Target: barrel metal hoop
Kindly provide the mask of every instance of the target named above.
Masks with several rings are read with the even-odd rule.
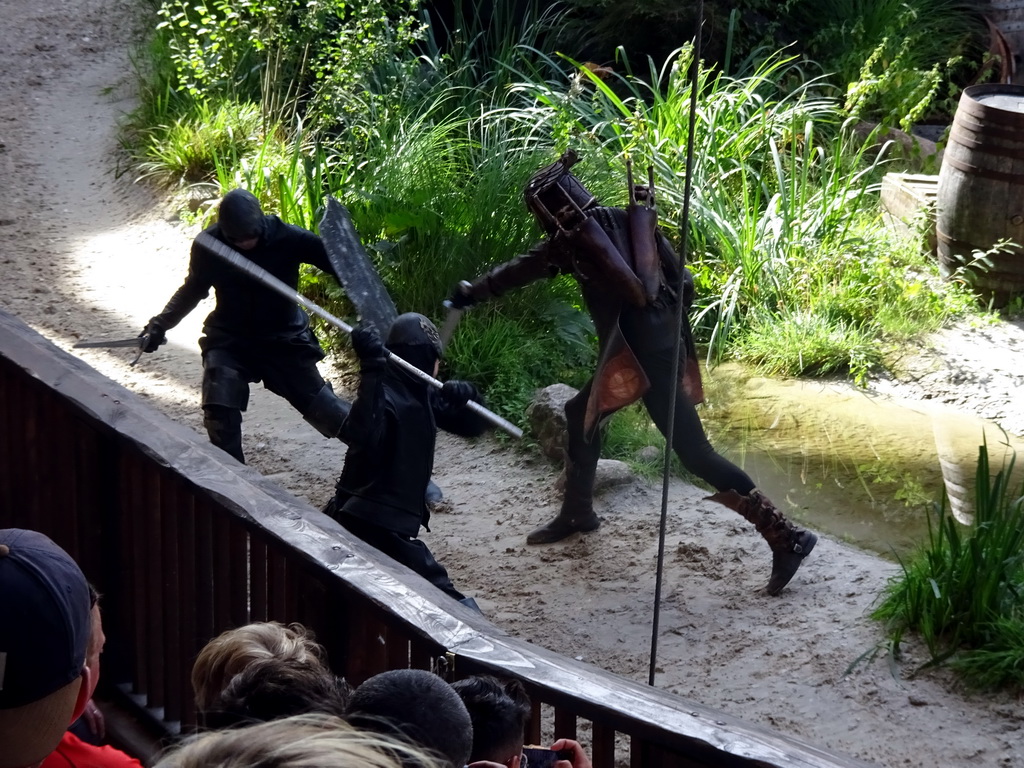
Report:
[[[943,164],[947,163],[954,168],[965,173],[983,178],[994,180],[1012,182],[1018,182],[1022,181],[1022,174],[1018,173],[1003,173],[979,167],[956,159],[947,155],[943,157]]]
[[[983,125],[979,123],[973,123],[969,125],[963,120],[958,120],[953,123],[953,128],[949,133],[949,140],[953,141],[966,134],[972,136],[981,136],[985,138],[999,138],[1008,141],[1013,141],[1020,144],[1022,130],[1024,130],[1024,126],[1005,130],[999,130],[989,125]]]
[[[1019,129],[1024,121],[1024,114],[1005,110],[994,109],[972,101],[967,101],[959,105],[957,109],[957,115],[966,114],[987,125],[994,124],[1011,128],[1015,127]]]
[[[956,238],[952,237],[940,229],[936,228],[936,238],[939,243],[950,248],[952,252],[969,253],[976,251],[982,251],[986,249],[980,247],[978,242],[969,242]],[[1017,247],[1007,248],[1007,254],[1020,254],[1024,255],[1024,249]]]

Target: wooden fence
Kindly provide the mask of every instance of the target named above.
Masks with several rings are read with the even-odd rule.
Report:
[[[235,463],[191,430],[171,420],[8,315],[0,311],[0,527],[27,527],[47,533],[70,552],[102,593],[107,644],[103,676],[128,690],[172,733],[191,730],[197,722],[188,675],[197,652],[214,634],[250,621],[271,620],[307,624],[326,647],[334,667],[354,685],[382,670],[409,667],[435,670],[451,679],[481,672],[520,679],[535,702],[529,737],[537,742],[542,734],[583,735],[596,768],[619,766],[729,766],[851,768],[861,763],[517,640],[439,592],[421,578],[348,535],[337,523],[289,494],[253,470]]]

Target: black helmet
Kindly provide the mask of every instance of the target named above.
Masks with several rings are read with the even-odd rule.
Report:
[[[531,177],[524,191],[524,196],[527,206],[547,233],[551,236],[560,230],[573,228],[586,218],[584,211],[598,204],[596,199],[569,170],[579,159],[574,151],[568,149],[558,161],[541,169]]]
[[[243,189],[233,189],[224,196],[220,204],[218,221],[221,232],[228,241],[239,242],[262,236],[264,229],[264,215],[258,200],[253,194]]]
[[[422,314],[409,312],[399,315],[392,323],[387,336],[386,345],[390,351],[425,372],[432,374],[434,363],[442,356],[442,346],[439,333],[435,325]]]

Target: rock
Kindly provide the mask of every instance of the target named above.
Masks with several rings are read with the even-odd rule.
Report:
[[[635,457],[638,462],[647,463],[654,463],[663,461],[664,455],[664,451],[656,446],[646,446],[635,453]]]
[[[627,463],[618,460],[606,459],[600,459],[597,464],[593,489],[595,494],[614,487],[627,484],[633,481],[636,475]],[[566,479],[564,469],[555,482],[555,488],[560,492],[564,491]]]
[[[526,411],[531,435],[537,440],[544,455],[556,462],[563,462],[563,452],[566,442],[566,430],[565,403],[579,392],[566,384],[558,383],[538,390]]]

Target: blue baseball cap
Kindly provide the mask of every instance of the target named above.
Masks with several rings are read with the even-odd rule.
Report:
[[[43,534],[25,529],[0,529],[0,745],[0,768],[10,765],[31,765],[53,751],[69,724],[78,690],[70,685],[81,677],[91,633],[91,602],[88,582],[79,567],[65,551]]]

